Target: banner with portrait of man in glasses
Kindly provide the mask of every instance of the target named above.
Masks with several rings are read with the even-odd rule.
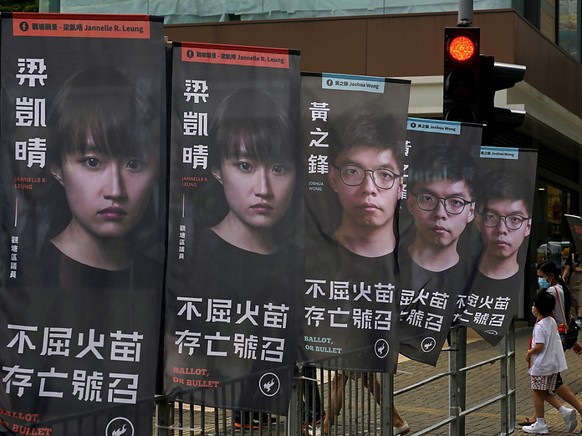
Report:
[[[305,180],[306,227],[305,274],[299,346],[302,361],[334,369],[395,372],[398,355],[398,303],[399,287],[397,279],[395,218],[402,191],[402,168],[410,85],[408,81],[354,75],[324,74],[302,74],[301,112],[303,157],[306,171]]]
[[[402,286],[400,298],[401,319],[400,332],[400,352],[410,358],[422,362],[435,365],[454,318],[458,298],[465,290],[471,274],[472,265],[470,249],[471,224],[474,219],[476,210],[475,195],[478,156],[481,139],[481,126],[453,122],[409,118],[408,123],[408,139],[404,164],[403,186],[403,200],[400,208],[398,261]]]
[[[462,309],[459,316],[460,324],[474,329],[492,345],[496,345],[507,332],[518,305],[518,299],[522,294],[525,262],[529,236],[531,230],[537,156],[537,150],[483,146],[480,150],[478,165],[478,179],[476,193],[475,226],[479,233],[472,245],[479,253],[467,293],[460,305]]]

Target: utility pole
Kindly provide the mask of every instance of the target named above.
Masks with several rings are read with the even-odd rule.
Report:
[[[472,27],[473,9],[473,0],[459,0],[459,7],[457,27]]]

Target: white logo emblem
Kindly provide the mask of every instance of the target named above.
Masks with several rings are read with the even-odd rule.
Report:
[[[280,381],[277,375],[273,373],[269,372],[264,374],[259,381],[259,388],[262,393],[267,397],[271,397],[275,395],[279,392],[281,386]]]
[[[133,424],[126,418],[122,417],[118,417],[111,420],[106,427],[105,436],[134,436],[135,434]]]
[[[378,339],[375,344],[375,353],[378,358],[384,358],[388,355],[390,348],[388,342],[384,339]]]
[[[421,344],[421,348],[423,352],[428,353],[432,351],[436,346],[436,340],[432,337],[427,337],[422,340]]]

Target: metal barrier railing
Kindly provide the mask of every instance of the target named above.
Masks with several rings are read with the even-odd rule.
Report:
[[[460,436],[477,433],[481,420],[490,429],[495,419],[499,419],[497,435],[507,435],[514,432],[516,411],[515,360],[515,332],[513,323],[508,334],[499,344],[499,355],[467,364],[467,333],[464,327],[451,328],[448,348],[442,351],[448,355],[448,368],[431,367],[417,362],[407,362],[405,371],[399,364],[399,375],[338,371],[307,367],[297,369],[288,416],[260,415],[258,428],[241,429],[234,426],[234,410],[197,406],[187,394],[170,402],[162,396],[157,400],[155,436],[233,435],[289,435],[314,436],[323,434],[326,413],[330,425],[332,411],[334,424],[327,427],[328,435],[373,435],[392,436],[394,420],[391,410],[394,403],[405,419],[407,415],[415,417],[410,435],[439,435]],[[483,388],[482,377],[488,377],[487,389]],[[493,369],[497,365],[497,374]]]

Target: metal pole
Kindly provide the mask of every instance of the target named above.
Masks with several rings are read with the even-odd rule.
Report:
[[[508,377],[508,336],[506,335],[501,339],[499,346],[501,358],[500,361],[500,393],[502,396],[500,404],[501,414],[500,412],[501,423],[501,431],[500,435],[509,435],[508,421],[509,413],[509,409],[508,404],[509,400]]]
[[[472,26],[473,10],[473,0],[459,0],[459,7],[457,27],[468,27]]]
[[[452,436],[459,436],[459,416],[460,408],[458,404],[459,400],[459,389],[458,384],[459,372],[457,355],[458,351],[457,327],[450,328],[449,337],[449,346],[450,350],[449,355],[449,417],[454,417],[455,419],[449,423],[449,434]]]
[[[393,381],[394,375],[390,373],[385,373],[381,375],[382,389],[382,394],[381,411],[382,423],[381,434],[385,436],[393,436],[393,416],[392,412],[394,401],[394,396]]]
[[[515,331],[515,323],[512,321],[508,335],[508,344],[509,348],[508,352],[509,356],[509,392],[510,396],[509,407],[509,434],[514,432],[516,420],[516,374]]]
[[[173,433],[170,429],[173,423],[173,404],[169,402],[167,398],[163,396],[157,397],[156,398],[155,402],[157,410],[157,429],[156,436],[169,436]]]

